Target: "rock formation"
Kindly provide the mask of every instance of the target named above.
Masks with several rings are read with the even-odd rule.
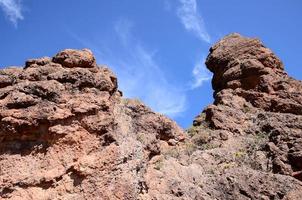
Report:
[[[278,173],[290,175],[302,171],[302,82],[293,79],[287,75],[284,71],[282,62],[268,49],[263,46],[259,40],[242,38],[238,35],[234,34],[227,37],[212,48],[206,63],[208,67],[214,74],[212,83],[215,91],[215,102],[213,106],[208,107],[205,111],[207,118],[213,128],[227,131],[233,135],[243,135],[250,134],[267,136],[268,141],[266,147],[272,162],[272,169],[274,173]]]
[[[184,132],[175,122],[160,114],[155,113],[138,101],[122,98],[122,94],[118,89],[116,76],[106,67],[97,65],[91,50],[75,50],[67,49],[60,52],[52,58],[45,57],[26,61],[24,68],[12,67],[0,70],[0,199],[115,199],[166,200],[181,199],[185,200],[236,199],[285,199],[292,200],[302,198],[302,82],[290,78],[284,71],[281,61],[257,39],[246,38],[234,33],[227,36],[211,48],[206,63],[209,69],[214,75],[212,80],[215,102],[196,117],[191,128]]]
[[[150,159],[160,153],[159,144],[163,141],[175,144],[179,141],[184,139],[184,133],[175,123],[163,116],[155,113],[145,106],[135,100],[122,99],[121,94],[117,89],[117,79],[108,68],[96,65],[94,57],[89,50],[78,51],[74,50],[64,50],[52,58],[45,58],[28,60],[24,68],[8,68],[1,71],[0,80],[0,104],[1,108],[0,117],[0,145],[0,195],[4,199],[135,199],[144,187],[144,171]]]

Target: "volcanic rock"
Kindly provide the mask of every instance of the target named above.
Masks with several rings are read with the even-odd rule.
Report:
[[[207,66],[214,74],[212,83],[215,91],[215,102],[213,106],[208,107],[205,111],[207,120],[214,129],[220,129],[228,131],[233,135],[242,135],[249,134],[257,136],[266,137],[268,140],[265,146],[272,162],[272,170],[276,173],[288,174],[289,175],[302,170],[302,142],[302,82],[289,77],[284,70],[282,62],[267,48],[257,39],[244,38],[237,34],[232,34],[223,39],[211,48],[206,62]]]
[[[0,199],[136,199],[144,186],[144,173],[149,160],[154,156],[160,154],[160,148],[161,142],[167,143],[171,140],[175,144],[179,141],[184,139],[184,133],[175,123],[164,116],[155,113],[138,101],[121,98],[121,94],[117,89],[117,80],[114,74],[105,66],[97,66],[90,50],[64,50],[52,58],[31,59],[27,61],[24,68],[9,68],[1,70],[0,83],[0,177]]]
[[[284,70],[283,64],[272,51],[265,47],[258,39],[242,37],[238,34],[231,34],[221,40],[211,48],[206,65],[213,74],[214,103],[208,107],[194,119],[192,127],[185,132],[174,122],[163,115],[156,113],[137,100],[125,99],[119,90],[116,76],[105,66],[98,65],[91,51],[66,49],[60,52],[52,58],[47,57],[28,60],[23,68],[12,67],[0,70],[0,199],[114,199],[166,200],[255,199],[275,199],[300,200],[302,192],[302,82],[289,77]]]

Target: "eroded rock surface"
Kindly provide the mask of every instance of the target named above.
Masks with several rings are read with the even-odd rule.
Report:
[[[45,57],[26,61],[24,68],[13,67],[0,70],[0,199],[109,199],[171,200],[250,199],[276,199],[299,200],[302,196],[302,83],[289,77],[285,72],[281,61],[257,39],[243,37],[238,34],[231,34],[224,38],[211,48],[206,63],[209,70],[213,72],[214,104],[209,106],[194,120],[191,128],[184,132],[175,122],[160,114],[155,113],[137,100],[124,99],[118,89],[116,76],[106,67],[97,65],[91,50],[63,50],[52,58]]]
[[[206,61],[207,68],[214,73],[212,83],[214,91],[215,104],[208,106],[193,122],[193,126],[187,130],[187,139],[175,147],[167,147],[163,149],[161,155],[152,160],[155,163],[150,163],[146,175],[146,182],[149,189],[145,195],[146,199],[261,199],[301,199],[302,195],[301,170],[302,130],[302,106],[302,83],[288,76],[285,71],[282,63],[271,50],[267,48],[257,39],[243,37],[238,34],[231,34],[224,38],[212,47]]]
[[[302,146],[302,82],[289,77],[284,70],[283,64],[270,49],[266,48],[258,39],[242,37],[238,34],[231,34],[224,38],[212,47],[206,61],[206,65],[213,74],[212,84],[214,91],[214,104],[207,107],[194,121],[193,127],[188,131],[197,138],[208,138],[201,144],[210,150],[203,151],[222,158],[215,159],[217,163],[214,168],[215,173],[221,170],[215,168],[221,165],[225,168],[221,176],[214,180],[222,180],[224,191],[229,190],[230,195],[217,197],[223,199],[300,199],[302,194],[299,189],[297,194],[288,196],[287,188],[294,187],[301,188],[301,183],[296,180],[291,180],[290,175],[301,181],[302,162],[301,158]],[[232,181],[228,180],[228,176],[232,176]],[[276,174],[289,175],[284,177]]]
[[[211,48],[211,52],[206,63],[209,69],[214,73],[213,81],[213,87],[215,91],[215,105],[211,106],[205,110],[207,120],[211,123],[211,127],[228,131],[235,135],[251,135],[267,137],[266,149],[272,162],[272,172],[290,175],[302,171],[302,86],[302,82],[295,80],[287,75],[283,68],[282,62],[268,49],[257,39],[253,39],[243,38],[238,35],[234,34],[227,37]]]
[[[122,99],[121,94],[117,89],[117,79],[109,69],[95,64],[95,58],[89,50],[64,50],[52,58],[45,58],[28,60],[24,68],[9,68],[1,70],[0,81],[0,172],[0,195],[2,199],[124,199],[136,199],[144,187],[144,173],[150,159],[160,153],[161,142],[173,145],[184,139],[184,133],[175,123],[162,115],[156,114],[138,101]]]

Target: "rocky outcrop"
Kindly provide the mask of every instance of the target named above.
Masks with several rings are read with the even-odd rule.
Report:
[[[302,149],[302,145],[300,141],[302,137],[301,117],[302,95],[302,83],[289,77],[284,71],[282,63],[276,56],[257,39],[243,37],[238,34],[231,34],[224,38],[211,48],[205,64],[213,74],[214,104],[209,106],[193,121],[193,125],[187,132],[187,139],[175,147],[170,147],[163,150],[154,164],[149,164],[149,171],[147,171],[146,184],[149,189],[145,199],[272,199],[300,199],[302,195],[301,172],[300,153]]]
[[[162,115],[154,113],[148,108],[136,100],[121,99],[121,94],[117,89],[117,79],[109,69],[103,66],[97,66],[93,54],[88,50],[64,50],[52,58],[45,58],[28,60],[24,68],[9,68],[1,70],[0,81],[0,185],[0,193],[1,199],[135,199],[144,190],[144,173],[150,159],[160,153],[161,142],[173,146],[184,137],[182,130],[172,121]]]
[[[206,63],[208,68],[214,73],[212,84],[215,91],[215,105],[211,106],[205,110],[206,116],[211,126],[216,129],[226,130],[233,135],[242,135],[249,134],[258,136],[260,134],[269,138],[266,147],[272,162],[272,168],[273,172],[291,175],[302,171],[302,86],[302,82],[295,80],[287,75],[284,71],[282,62],[268,49],[257,39],[244,38],[236,34],[229,35],[211,48],[209,56]]]
[[[98,65],[91,51],[86,49],[80,50],[68,49],[60,52],[52,58],[29,59],[23,68],[10,67],[0,71],[0,199],[138,199],[143,200],[206,199],[277,199],[299,200],[302,195],[302,162],[301,158],[302,142],[302,83],[289,77],[284,71],[281,61],[257,39],[243,37],[238,34],[231,34],[224,38],[211,48],[206,62],[207,66],[213,73],[214,104],[209,106],[195,119],[191,128],[184,132],[175,122],[160,114],[155,113],[137,100],[125,99],[118,89],[117,78],[107,67]]]
[[[270,182],[268,177],[274,177],[276,183],[281,180],[279,174],[289,175],[301,180],[302,162],[301,158],[302,146],[302,82],[295,80],[287,75],[281,62],[272,51],[264,46],[258,39],[242,37],[238,34],[231,34],[224,38],[212,47],[206,61],[206,65],[213,74],[212,84],[214,91],[214,104],[209,106],[196,118],[190,131],[198,135],[208,128],[206,146],[217,147],[212,149],[225,157],[218,161],[226,164],[228,173],[235,169],[237,173],[231,172],[231,176],[235,177],[232,184],[239,184],[230,190],[232,194],[237,193],[242,195],[227,197],[232,199],[244,198],[261,199],[259,194],[264,195],[263,199],[284,199],[286,195],[279,195],[281,188],[271,196],[266,194],[258,185],[264,186],[263,182],[258,179],[265,173],[266,183]],[[252,169],[252,183],[241,176],[247,176]],[[294,185],[280,181],[280,184],[290,186]],[[296,187],[300,184],[296,181],[292,181]],[[248,186],[241,191],[242,184]]]

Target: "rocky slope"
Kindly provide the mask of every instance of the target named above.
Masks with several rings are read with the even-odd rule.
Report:
[[[11,67],[0,71],[0,199],[132,199],[148,200],[163,199],[167,200],[180,199],[301,199],[302,193],[302,83],[289,77],[284,71],[281,61],[257,39],[245,38],[237,34],[231,34],[212,47],[206,63],[208,68],[213,72],[214,104],[209,106],[194,120],[193,126],[185,132],[174,122],[162,115],[153,112],[137,100],[124,99],[117,87],[117,80],[113,73],[105,66],[98,66],[90,50],[64,50],[53,57],[28,60],[23,68]]]

